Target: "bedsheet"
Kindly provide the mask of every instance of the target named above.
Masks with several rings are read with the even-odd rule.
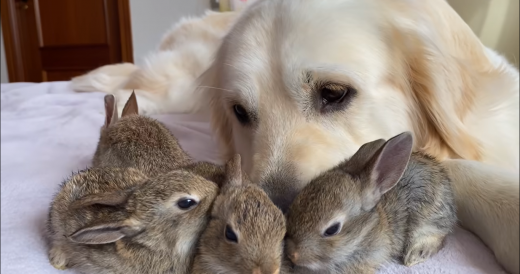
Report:
[[[60,183],[73,172],[89,166],[99,135],[99,128],[103,124],[104,116],[103,93],[76,93],[69,89],[69,82],[52,82],[37,84],[29,83],[1,84],[1,274],[29,273],[33,274],[76,273],[70,270],[62,271],[54,269],[49,263],[47,257],[47,246],[44,233],[49,204]],[[410,268],[395,264],[386,265],[378,272],[382,274],[409,273],[454,274],[458,273],[479,274],[500,274],[505,273],[495,260],[490,250],[474,235],[458,227],[453,234],[448,237],[444,248],[430,260]],[[195,159],[216,162],[218,153],[216,142],[212,137],[207,118],[203,115],[178,115],[171,114],[153,116],[165,124],[179,140],[182,147]]]

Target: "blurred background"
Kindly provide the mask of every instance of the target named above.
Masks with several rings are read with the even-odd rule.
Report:
[[[473,31],[481,40],[485,45],[497,51],[508,58],[518,69],[519,63],[519,0],[448,0],[447,2],[453,7],[467,24],[471,27]]]
[[[207,9],[223,10],[240,9],[248,0],[68,0],[1,0],[1,82],[35,82],[68,80],[72,77],[109,63],[128,62],[140,63],[145,55],[156,48],[163,34],[183,16],[199,16]],[[519,0],[447,0],[473,30],[484,44],[496,50],[505,56],[518,67],[519,47]]]

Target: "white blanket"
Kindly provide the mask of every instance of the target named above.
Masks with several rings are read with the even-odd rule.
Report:
[[[54,83],[31,84],[1,84],[1,274],[30,274],[75,273],[71,271],[58,271],[48,263],[46,244],[44,233],[49,204],[60,183],[74,171],[88,167],[99,136],[99,130],[104,118],[103,93],[75,93],[70,90],[67,82],[52,82]],[[432,259],[422,264],[409,268],[398,265],[388,265],[378,273],[435,273],[442,274],[468,273],[472,274],[497,273],[505,273],[497,263],[492,254],[473,234],[459,228],[448,238],[445,247]],[[197,160],[214,161],[217,155],[216,143],[212,138],[207,118],[193,115],[161,115],[155,117],[166,124],[178,138],[182,147]]]

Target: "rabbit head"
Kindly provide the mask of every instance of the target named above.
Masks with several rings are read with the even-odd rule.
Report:
[[[226,181],[214,203],[210,221],[201,238],[197,264],[208,268],[200,273],[239,273],[270,274],[279,273],[282,261],[283,245],[283,240],[285,233],[285,219],[280,209],[276,207],[261,188],[249,182],[245,175],[243,176],[241,170],[240,156],[236,155],[226,165]]]
[[[398,183],[406,167],[411,154],[412,142],[411,134],[403,133],[385,142],[381,139],[365,144],[348,160],[311,181],[298,195],[292,204],[287,214],[287,230],[286,247],[287,255],[294,264],[317,271],[325,269],[347,260],[353,253],[363,252],[363,243],[377,236],[378,232],[376,228],[378,220],[377,205],[383,195]]]
[[[176,170],[148,180],[136,188],[126,191],[108,192],[86,196],[73,203],[73,208],[85,208],[102,205],[119,209],[117,218],[104,218],[91,223],[77,230],[67,238],[74,243],[91,246],[115,243],[117,252],[121,257],[128,258],[127,264],[144,264],[149,270],[158,269],[162,265],[169,265],[177,270],[186,269],[190,266],[200,234],[206,226],[212,203],[218,192],[217,185],[199,176],[184,170]]]
[[[93,159],[93,166],[98,167],[134,167],[139,169],[149,176],[154,176],[157,174],[167,172],[192,163],[191,157],[183,150],[178,141],[163,124],[156,120],[139,114],[135,93],[132,93],[124,107],[121,118],[118,118],[117,106],[113,95],[105,95],[105,124],[101,127],[100,138]]]

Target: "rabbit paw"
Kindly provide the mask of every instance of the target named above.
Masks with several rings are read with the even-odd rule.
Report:
[[[53,247],[49,252],[49,258],[51,265],[55,268],[59,270],[63,270],[67,269],[67,261],[66,254],[58,247]]]
[[[408,248],[403,260],[405,265],[409,267],[423,262],[430,258],[438,252],[441,246],[442,242],[442,238],[440,239],[437,237],[428,237],[425,239],[421,239]]]

